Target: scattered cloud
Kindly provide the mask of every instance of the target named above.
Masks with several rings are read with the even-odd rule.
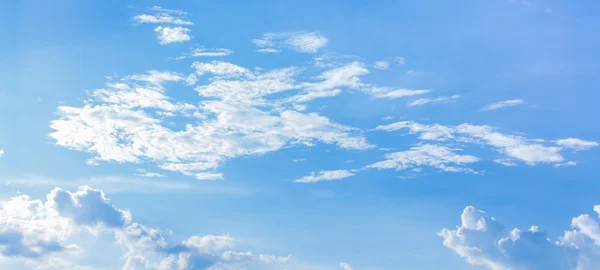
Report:
[[[280,53],[281,51],[281,50],[270,48],[261,48],[263,49],[258,49],[257,52],[264,53]]]
[[[329,42],[325,36],[318,32],[285,32],[283,33],[266,33],[260,38],[251,40],[255,45],[263,50],[262,52],[268,52],[270,53],[275,52],[281,48],[289,48],[289,49],[304,53],[316,53]]]
[[[523,100],[517,99],[515,100],[507,100],[494,103],[486,105],[482,110],[487,111],[496,110],[507,107],[516,106],[521,105],[525,103]]]
[[[557,163],[552,166],[557,167],[561,167],[572,166],[576,166],[577,164],[576,162],[572,161],[567,161],[569,162]]]
[[[0,158],[2,158],[3,157],[5,152],[3,151],[5,150],[0,149]]]
[[[406,59],[402,57],[394,57],[393,61],[394,60],[397,63],[401,65],[404,65],[406,61]]]
[[[167,177],[164,175],[159,173],[153,172],[149,172],[144,169],[138,169],[136,174],[133,175],[144,177],[151,177],[149,178],[156,177]]]
[[[308,159],[304,158],[300,158],[296,159],[293,159],[292,162],[296,163],[300,162],[304,162]]]
[[[296,180],[293,182],[304,183],[313,183],[323,181],[330,181],[339,180],[353,176],[354,174],[349,171],[345,170],[333,170],[329,171],[321,171],[315,174],[314,172],[309,175]]]
[[[452,96],[443,96],[436,98],[432,99],[428,98],[422,98],[415,101],[409,104],[409,106],[420,106],[431,103],[447,103],[460,98],[462,97],[459,95],[454,95]]]
[[[184,11],[178,10],[166,9],[158,6],[154,6],[148,10],[153,14],[142,14],[134,16],[133,20],[138,23],[168,24],[185,25],[193,25],[193,23],[182,18],[184,16],[188,14]]]
[[[384,60],[380,61],[376,61],[373,66],[373,67],[377,69],[384,70],[388,69],[390,67],[390,63],[387,61]]]
[[[202,46],[194,48],[193,47],[190,52],[184,55],[174,58],[176,60],[180,60],[192,57],[221,57],[229,55],[233,53],[233,51],[229,49],[223,48],[206,48]]]
[[[365,169],[393,169],[398,171],[424,167],[432,167],[442,171],[451,172],[476,173],[478,172],[463,166],[467,164],[478,162],[479,158],[469,155],[460,155],[454,152],[461,149],[451,149],[444,146],[426,144],[413,147],[406,151],[389,153],[384,156],[385,160],[367,166]]]
[[[504,156],[495,160],[498,163],[510,166],[514,165],[514,160],[519,160],[529,165],[534,165],[538,163],[550,163],[552,164],[564,162],[564,158],[560,153],[567,148],[581,146],[580,140],[576,139],[569,140],[565,147],[558,147],[544,140],[540,140],[528,139],[520,135],[504,134],[497,131],[495,127],[464,124],[456,126],[446,126],[438,124],[429,125],[425,125],[409,121],[402,121],[386,125],[378,126],[375,130],[391,131],[407,129],[410,134],[420,134],[419,138],[425,141],[435,141],[448,142],[452,141],[462,143],[485,145],[491,146]],[[580,147],[579,150],[586,150],[590,147]],[[590,146],[589,142],[582,145]]]
[[[197,105],[176,101],[165,94],[165,84],[170,83],[185,83],[186,79],[178,73],[151,71],[146,74],[134,74],[115,82],[107,83],[106,87],[90,91],[91,98],[81,107],[62,106],[58,108],[58,118],[51,123],[52,132],[49,136],[56,140],[56,144],[78,151],[84,151],[94,154],[89,164],[97,164],[101,161],[124,163],[154,163],[163,170],[174,171],[195,177],[201,180],[220,179],[224,176],[214,171],[225,161],[236,156],[259,155],[277,150],[291,145],[302,144],[311,146],[318,142],[337,145],[343,149],[364,150],[372,147],[357,129],[336,123],[316,113],[302,113],[292,109],[295,102],[326,96],[319,91],[330,91],[332,87],[352,84],[352,80],[348,81],[338,80],[334,77],[320,77],[324,81],[311,83],[296,83],[294,77],[299,73],[297,68],[287,68],[269,71],[251,70],[227,62],[213,61],[208,63],[196,62],[192,65],[198,76],[213,75],[208,84],[196,86],[195,91],[206,100]],[[303,89],[296,98],[266,99],[269,94],[297,90]],[[186,124],[183,130],[174,130],[162,119],[176,116]]]
[[[556,240],[550,240],[546,233],[539,230],[539,226],[532,226],[528,231],[522,231],[518,229],[508,230],[498,221],[483,211],[471,206],[467,206],[461,216],[461,225],[454,229],[444,229],[437,234],[444,239],[443,244],[454,251],[468,263],[475,266],[482,266],[492,270],[515,269],[594,269],[600,268],[600,226],[597,220],[585,214],[572,219],[571,224],[573,230],[565,231],[564,235]],[[600,211],[600,206],[594,206],[594,212]]]
[[[192,38],[188,33],[192,30],[182,27],[169,27],[157,26],[154,30],[157,35],[157,39],[158,39],[160,44],[163,45],[174,43],[178,43],[188,41]]]
[[[587,141],[575,138],[569,138],[565,139],[557,140],[556,143],[558,145],[575,151],[579,151],[588,150],[595,147],[599,146],[600,145],[596,142],[592,141]]]
[[[394,119],[393,118],[392,116],[391,116],[386,116],[381,119],[387,121]]]

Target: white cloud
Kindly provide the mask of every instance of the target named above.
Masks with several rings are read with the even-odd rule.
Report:
[[[428,141],[455,141],[461,143],[479,144],[492,146],[505,156],[495,161],[506,165],[513,165],[512,159],[520,160],[530,165],[541,163],[559,163],[565,161],[561,153],[565,148],[554,146],[543,140],[538,140],[528,139],[522,136],[501,133],[496,131],[496,128],[488,126],[480,126],[468,124],[463,124],[456,126],[446,126],[438,124],[426,125],[408,121],[404,121],[376,127],[376,130],[394,131],[395,130],[407,129],[410,134],[419,134],[420,139]]]
[[[573,161],[570,161],[566,162],[553,164],[554,167],[559,167],[576,166],[577,164],[577,163]]]
[[[201,76],[208,73],[216,75],[227,76],[231,76],[248,74],[251,72],[244,68],[228,62],[218,61],[214,60],[209,63],[203,62],[197,62],[197,61],[192,64],[192,68],[196,69],[196,73]]]
[[[420,106],[431,103],[447,103],[452,101],[461,97],[460,95],[454,95],[452,96],[443,96],[436,98],[432,99],[428,98],[422,98],[415,101],[409,104],[409,106]]]
[[[277,53],[281,52],[281,50],[270,48],[261,48],[263,49],[258,49],[257,52],[264,53]]]
[[[223,178],[222,174],[214,172],[224,161],[234,157],[248,155],[259,155],[277,150],[290,145],[298,144],[313,145],[318,142],[337,145],[344,149],[365,149],[372,148],[360,134],[359,130],[336,123],[316,113],[301,113],[288,108],[289,99],[265,100],[266,96],[277,92],[294,90],[299,87],[293,82],[298,69],[292,68],[269,71],[252,71],[227,62],[214,61],[209,63],[194,62],[198,74],[215,74],[208,85],[201,85],[195,88],[199,95],[207,99],[196,106],[186,103],[177,102],[165,95],[164,85],[169,82],[183,82],[183,76],[173,73],[153,71],[147,74],[127,76],[118,83],[108,84],[109,88],[90,91],[92,98],[81,107],[58,107],[58,119],[52,121],[51,128],[55,131],[49,135],[55,139],[57,144],[74,150],[90,152],[95,156],[89,161],[96,165],[100,161],[127,163],[153,162],[161,169],[179,172],[202,180]],[[172,130],[162,119],[166,117],[179,117],[186,124],[182,130]],[[296,100],[306,101],[323,95],[317,91],[300,95]]]
[[[306,183],[313,183],[321,181],[330,181],[339,180],[353,176],[354,174],[349,171],[345,170],[333,170],[329,171],[321,171],[316,174],[314,172],[309,175],[296,180],[293,182]]]
[[[600,265],[600,226],[596,220],[587,215],[582,215],[572,219],[572,226],[574,230],[565,232],[564,236],[555,241],[550,240],[545,232],[540,231],[538,226],[533,226],[527,231],[522,232],[518,229],[508,230],[494,218],[487,215],[488,214],[469,205],[464,210],[461,216],[461,225],[454,230],[450,229],[444,229],[437,234],[444,239],[443,244],[454,251],[472,265],[483,266],[493,270],[526,269],[597,269]]]
[[[5,152],[3,151],[5,150],[0,149],[0,158],[2,158],[3,157]]]
[[[443,146],[426,144],[413,147],[406,151],[389,153],[384,156],[386,160],[369,165],[364,168],[371,169],[393,169],[398,171],[419,168],[424,166],[436,168],[442,171],[452,172],[477,173],[471,169],[464,167],[466,164],[478,162],[479,158],[469,155],[459,155],[453,151],[460,151],[460,149],[453,149]]]
[[[388,69],[390,66],[389,62],[384,60],[380,61],[376,61],[373,66],[373,67],[377,69],[384,70]]]
[[[199,47],[195,48],[194,48],[188,53],[178,57],[174,58],[176,60],[180,60],[185,59],[191,57],[221,57],[229,55],[233,53],[233,51],[229,49],[223,48],[206,48],[202,46]]]
[[[486,111],[497,110],[506,107],[516,106],[521,105],[525,103],[523,100],[518,99],[516,100],[507,100],[494,103],[486,105],[482,110]]]
[[[93,189],[83,185],[74,193],[57,187],[47,195],[45,201],[32,199],[27,194],[7,200],[0,200],[0,259],[24,263],[27,269],[95,269],[91,267],[77,264],[93,254],[106,254],[106,246],[97,246],[96,242],[110,240],[106,236],[114,235],[114,244],[122,247],[124,263],[115,260],[109,256],[97,257],[94,261],[102,260],[103,268],[181,270],[190,269],[230,269],[266,270],[285,269],[326,269],[323,267],[307,264],[290,255],[282,256],[235,251],[236,240],[228,235],[209,235],[188,237],[178,244],[174,244],[158,230],[132,221],[130,213],[114,206],[101,190]],[[92,236],[89,243],[85,243],[81,246],[73,245],[87,235]]]
[[[575,138],[569,138],[565,139],[561,139],[556,141],[556,144],[563,147],[577,151],[589,150],[590,149],[598,146],[600,145],[596,142],[592,141],[587,141]]]
[[[353,268],[347,263],[341,262],[340,265],[341,269],[344,270],[353,270]]]
[[[291,161],[295,163],[302,162],[303,162],[307,160],[306,158],[300,158],[296,159],[294,159]]]
[[[276,52],[277,48],[287,47],[288,48],[299,52],[308,53],[315,53],[317,52],[328,43],[328,39],[319,32],[286,32],[282,33],[265,33],[261,38],[251,40],[258,47],[263,50],[259,52],[270,52],[268,53]]]
[[[404,65],[406,61],[405,58],[401,57],[396,57],[395,56],[394,61],[397,63],[401,65]]]
[[[149,172],[144,169],[138,169],[136,174],[133,175],[144,177],[154,178],[155,177],[165,177],[165,175],[159,173],[153,172]]]
[[[182,18],[182,16],[188,15],[185,11],[178,10],[166,9],[159,6],[154,6],[149,10],[154,14],[142,14],[138,15],[133,18],[137,23],[144,23],[165,24],[188,25],[193,25],[193,23]]]
[[[160,44],[163,45],[188,41],[192,38],[188,33],[192,30],[182,27],[169,27],[157,26],[154,30],[157,35],[157,39],[158,39]]]

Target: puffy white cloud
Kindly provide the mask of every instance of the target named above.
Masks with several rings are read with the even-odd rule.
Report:
[[[160,44],[163,45],[174,43],[178,43],[188,41],[192,38],[188,33],[192,31],[188,28],[180,27],[169,27],[157,26],[154,30],[157,35],[157,39],[158,39]]]
[[[388,69],[390,67],[390,63],[388,61],[382,60],[380,61],[376,61],[373,65],[373,67],[377,69],[384,70]]]
[[[3,157],[5,152],[3,151],[5,150],[0,149],[0,158]]]
[[[57,187],[47,195],[45,201],[32,199],[25,194],[8,200],[0,200],[0,259],[23,262],[31,269],[93,269],[92,267],[84,266],[78,264],[87,254],[106,253],[105,247],[97,248],[92,242],[81,247],[71,244],[84,233],[93,233],[92,241],[97,241],[108,234],[114,236],[115,244],[123,247],[123,269],[152,269],[173,270],[196,269],[274,269],[325,269],[306,264],[289,255],[281,256],[266,254],[255,255],[248,251],[243,252],[232,250],[235,246],[235,239],[227,235],[219,235],[192,236],[174,245],[158,230],[132,221],[129,212],[113,206],[103,192],[83,185],[74,193]],[[107,268],[116,269],[121,262],[106,256],[103,265],[112,265]]]
[[[428,98],[423,98],[416,100],[409,104],[409,106],[420,106],[431,103],[447,103],[460,98],[462,96],[458,95],[454,95],[452,96],[443,96],[436,98],[432,99]]]
[[[277,48],[281,48],[285,47],[299,52],[308,53],[315,53],[317,52],[328,43],[328,39],[319,32],[286,32],[282,33],[265,33],[261,38],[251,40],[255,45],[260,48],[259,52],[265,52],[269,53],[278,52]]]
[[[389,153],[384,156],[385,160],[367,166],[366,168],[385,169],[404,170],[420,168],[424,166],[436,168],[442,171],[453,172],[477,173],[471,169],[462,166],[479,161],[479,158],[469,155],[460,155],[454,152],[461,149],[451,149],[445,146],[425,144],[413,147],[406,151]]]
[[[533,226],[527,231],[523,232],[518,229],[508,230],[494,218],[487,215],[488,214],[469,205],[464,210],[461,216],[462,224],[455,229],[444,229],[437,234],[444,239],[443,244],[454,251],[472,265],[483,266],[493,270],[524,269],[554,269],[558,270],[573,269],[597,269],[600,265],[600,226],[597,221],[588,215],[581,215],[573,219],[571,223],[574,230],[564,232],[564,236],[555,241],[550,240],[545,232],[539,231],[538,226]]]
[[[563,147],[577,151],[588,150],[599,145],[597,142],[593,141],[587,141],[575,138],[569,138],[565,139],[561,139],[556,141],[556,144]]]
[[[508,165],[514,165],[513,159],[519,160],[531,165],[539,163],[559,163],[564,161],[564,157],[561,154],[564,148],[551,145],[546,141],[529,139],[519,135],[505,134],[498,132],[495,127],[464,124],[456,126],[446,126],[438,124],[429,125],[425,125],[409,121],[403,121],[377,127],[376,130],[394,131],[395,130],[407,129],[410,134],[420,134],[419,139],[430,141],[454,141],[462,143],[479,144],[492,146],[505,156],[495,161],[498,163]]]
[[[525,103],[525,101],[518,99],[514,100],[507,100],[494,103],[486,105],[482,110],[486,111],[497,110],[506,107],[516,106],[521,105]]]
[[[340,265],[341,269],[344,270],[353,270],[353,268],[347,263],[341,262]]]
[[[293,182],[304,183],[313,183],[321,181],[330,181],[339,180],[350,177],[355,175],[351,172],[346,170],[333,170],[329,171],[321,171],[315,174],[314,172],[309,175],[296,180]]]

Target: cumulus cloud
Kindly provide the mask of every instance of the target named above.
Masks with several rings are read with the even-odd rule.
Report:
[[[351,172],[346,170],[332,170],[330,171],[321,171],[317,173],[314,173],[314,172],[309,175],[296,180],[293,182],[304,183],[313,183],[321,181],[330,181],[339,180],[350,177],[355,175]]]
[[[340,264],[340,268],[343,270],[353,270],[353,268],[347,263],[341,262]]]
[[[272,53],[278,51],[278,48],[289,48],[289,49],[304,53],[316,53],[329,42],[325,36],[318,32],[285,32],[283,33],[266,33],[260,38],[251,40],[255,45],[260,48],[259,52],[263,52]]]
[[[447,103],[460,98],[462,96],[458,95],[455,95],[451,96],[443,96],[436,98],[431,99],[429,98],[423,98],[416,100],[413,102],[408,105],[412,107],[415,106],[420,106],[431,103]]]
[[[573,230],[565,231],[564,236],[554,241],[549,239],[545,232],[539,230],[539,226],[532,226],[528,231],[522,231],[518,229],[508,230],[498,221],[483,211],[469,205],[464,210],[461,216],[461,225],[454,229],[444,229],[437,234],[444,239],[443,244],[454,251],[471,265],[482,266],[492,270],[527,269],[554,269],[558,270],[571,269],[597,269],[600,265],[600,226],[597,220],[586,214],[573,218],[571,224]],[[600,206],[595,206],[594,210],[598,212]]]
[[[528,139],[520,135],[506,134],[498,132],[496,128],[489,126],[483,126],[467,124],[463,124],[456,126],[446,126],[438,124],[425,125],[409,121],[402,121],[386,125],[378,126],[376,130],[392,131],[399,130],[407,130],[411,134],[419,134],[419,138],[426,141],[452,141],[463,143],[486,145],[490,146],[498,150],[504,156],[496,160],[497,163],[504,164],[509,166],[514,165],[514,160],[519,160],[533,166],[538,163],[549,163],[554,164],[564,162],[564,157],[560,154],[566,148],[555,146],[544,140],[540,140]],[[571,142],[571,146],[580,144]]]
[[[188,41],[192,38],[188,33],[192,31],[188,28],[180,27],[169,27],[157,26],[154,30],[157,35],[157,39],[158,39],[160,44],[163,45],[174,43],[178,43]]]
[[[391,169],[398,170],[419,169],[422,167],[431,167],[436,168],[442,171],[452,172],[475,173],[477,172],[463,166],[467,164],[479,161],[479,158],[469,155],[460,155],[454,152],[461,149],[452,149],[443,146],[426,144],[413,147],[406,151],[389,153],[384,156],[385,160],[367,166],[366,169]]]
[[[507,107],[516,106],[521,105],[525,103],[525,101],[518,99],[514,100],[507,100],[494,103],[486,105],[482,110],[487,111],[496,110]]]
[[[228,235],[215,235],[191,236],[177,244],[172,242],[158,230],[132,221],[129,211],[114,207],[103,191],[83,186],[74,192],[56,188],[47,195],[45,201],[33,199],[26,195],[19,196],[8,200],[0,200],[0,258],[27,263],[28,268],[45,269],[93,269],[89,267],[76,264],[85,254],[103,253],[103,250],[95,250],[95,245],[78,246],[72,243],[84,233],[93,233],[95,241],[107,234],[114,234],[115,244],[124,249],[122,269],[154,269],[173,270],[196,269],[256,269],[279,269],[286,268],[309,269],[323,269],[319,267],[311,267],[290,255],[280,256],[268,254],[254,254],[248,251],[243,252],[232,250],[236,245],[235,239]],[[107,258],[103,265],[111,265],[111,269],[119,268],[119,262]]]

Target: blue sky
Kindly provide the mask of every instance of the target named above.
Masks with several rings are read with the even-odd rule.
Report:
[[[594,1],[463,0],[459,1],[248,1],[101,1],[25,1],[0,3],[0,64],[0,265],[5,269],[441,269],[596,269],[600,267],[598,178],[600,128],[597,124],[600,59],[600,5]]]

